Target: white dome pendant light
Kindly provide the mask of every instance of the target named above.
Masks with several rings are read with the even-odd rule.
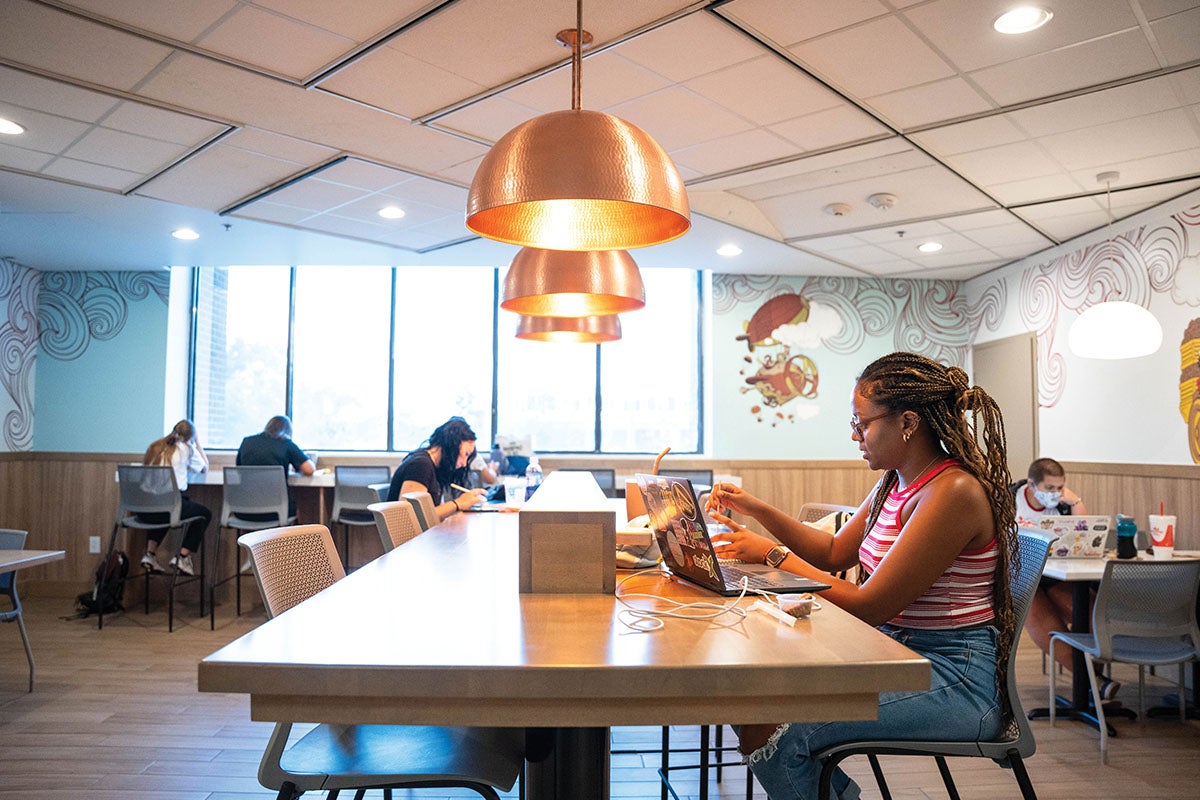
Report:
[[[1071,352],[1078,357],[1111,360],[1142,357],[1157,352],[1161,345],[1163,333],[1160,323],[1149,310],[1135,303],[1111,298],[1089,307],[1072,323],[1068,335],[1068,345]],[[1097,180],[1106,184],[1108,229],[1107,250],[1109,258],[1113,258],[1112,238],[1111,184],[1120,178],[1116,171],[1097,174]]]

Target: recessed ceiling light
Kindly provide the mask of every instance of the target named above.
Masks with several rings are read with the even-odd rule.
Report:
[[[400,207],[393,205],[389,205],[379,210],[378,215],[386,219],[399,219],[405,216],[405,211]]]
[[[917,249],[923,253],[932,253],[940,251],[944,247],[941,243],[934,241],[928,241],[919,245]]]
[[[727,257],[733,257],[741,254],[743,251],[740,247],[732,243],[727,243],[720,246],[717,250],[717,254]]]
[[[199,234],[195,231],[189,228],[181,228],[173,231],[171,235],[175,238],[187,241],[195,240],[199,238]]]
[[[16,122],[0,117],[0,134],[17,135],[24,132],[25,128]]]
[[[1053,13],[1046,9],[1035,6],[1018,6],[1003,14],[994,21],[993,26],[998,32],[1005,34],[1019,34],[1029,32],[1046,24],[1052,18]]]

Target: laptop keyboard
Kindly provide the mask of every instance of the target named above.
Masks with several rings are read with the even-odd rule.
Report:
[[[727,587],[734,588],[740,588],[741,579],[745,576],[749,589],[766,589],[778,585],[762,573],[745,571],[734,564],[733,565],[722,563],[721,570],[726,582]]]

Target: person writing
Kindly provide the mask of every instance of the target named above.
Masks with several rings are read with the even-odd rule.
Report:
[[[897,352],[874,361],[858,377],[851,401],[851,434],[868,466],[885,473],[852,517],[834,536],[807,525],[736,486],[719,482],[710,493],[709,512],[732,529],[717,548],[718,556],[771,565],[833,584],[822,596],[929,659],[932,666],[929,690],[881,694],[877,721],[738,726],[740,750],[772,800],[817,798],[820,765],[811,754],[828,745],[846,740],[904,738],[972,741],[997,736],[1003,727],[1002,672],[1017,633],[1009,591],[1009,565],[1017,562],[1017,541],[1001,414],[994,400],[982,389],[970,386],[965,372],[912,353]],[[782,544],[751,532],[727,517],[730,510],[746,514],[768,529]],[[839,768],[832,786],[842,800],[858,797],[858,787]],[[857,564],[865,575],[859,585],[829,575]],[[979,447],[967,414],[974,414],[987,450]]]
[[[1087,515],[1087,509],[1080,497],[1066,486],[1065,470],[1059,462],[1050,458],[1040,458],[1030,463],[1026,479],[1014,485],[1018,526],[1037,528],[1042,515]],[[1045,653],[1049,652],[1050,633],[1057,631],[1070,631],[1073,614],[1073,592],[1066,582],[1043,577],[1034,595],[1024,627],[1038,647]],[[1096,668],[1101,699],[1105,701],[1114,700],[1121,684],[1105,676],[1101,666],[1097,663]],[[1055,661],[1068,671],[1074,670],[1073,651],[1069,648],[1056,648]]]
[[[196,574],[192,556],[201,546],[204,534],[212,518],[212,512],[206,507],[189,499],[186,493],[189,483],[189,473],[206,472],[210,463],[197,439],[194,425],[187,419],[179,421],[166,436],[151,443],[143,456],[143,464],[150,466],[170,466],[174,472],[177,486],[181,493],[181,518],[197,517],[185,529],[178,555],[171,558],[169,566],[188,576]],[[149,572],[166,572],[158,558],[157,551],[169,528],[148,531],[146,550],[141,559],[141,565]],[[137,514],[138,519],[146,523],[168,522],[171,516],[165,512]]]
[[[235,462],[239,466],[282,466],[285,471],[290,467],[300,474],[311,477],[315,471],[315,463],[292,439],[292,423],[286,415],[276,415],[269,419],[262,432],[244,438],[238,449]],[[247,520],[262,521],[274,520],[278,516],[274,514],[243,513],[238,515]],[[288,494],[289,516],[294,516],[296,512],[295,502],[289,487]]]
[[[421,446],[408,454],[393,474],[386,499],[393,502],[409,492],[429,492],[433,499],[440,520],[444,520],[458,511],[466,509],[485,499],[486,491],[482,489],[470,489],[443,501],[447,489],[453,489],[452,484],[464,487],[469,467],[476,455],[476,435],[462,417],[455,416],[439,426]]]

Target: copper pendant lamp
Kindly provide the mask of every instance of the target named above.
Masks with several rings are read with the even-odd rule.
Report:
[[[621,336],[621,329],[619,317],[615,315],[606,316],[568,317],[523,316],[519,320],[516,337],[532,341],[582,343],[600,343],[619,340]]]
[[[572,47],[572,109],[541,115],[509,131],[486,154],[473,178],[467,202],[466,227],[481,236],[516,245],[563,250],[623,250],[663,243],[682,236],[690,227],[690,211],[682,177],[662,147],[642,129],[612,115],[581,109],[582,46],[591,36],[582,29],[582,0],[577,0],[577,28],[559,33],[559,40]]]
[[[553,317],[580,317],[617,314],[645,307],[645,290],[637,265],[627,252],[619,250],[593,251],[565,251],[527,248],[518,251],[506,275],[501,296],[501,308],[528,316]]]

